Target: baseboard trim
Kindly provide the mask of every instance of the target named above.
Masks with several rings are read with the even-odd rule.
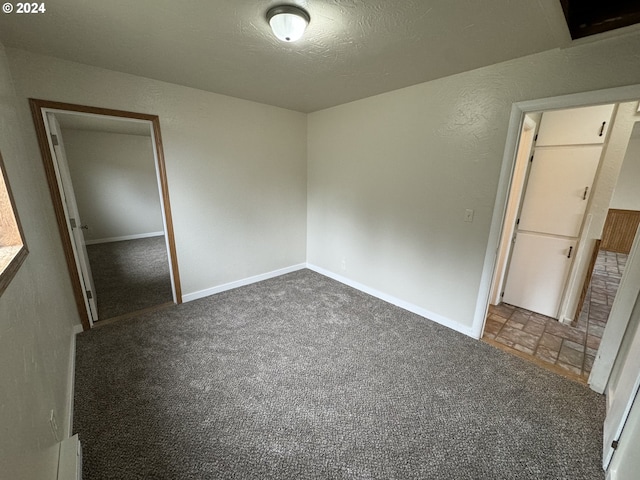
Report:
[[[305,264],[299,264],[258,275],[210,288],[182,295],[182,301],[186,303],[194,300],[262,281],[306,268],[327,277],[349,286],[379,299],[442,325],[470,337],[477,339],[471,327],[464,326],[450,319],[403,300],[337,274],[325,269],[312,264],[307,263]]]
[[[95,244],[108,243],[122,241],[140,239],[161,236],[165,235],[163,230],[158,232],[151,232],[139,234],[130,235],[114,237],[110,237],[106,238],[90,240],[86,241],[86,245],[91,245]]]
[[[182,301],[186,303],[194,300],[248,285],[279,276],[289,273],[307,268],[306,264],[302,263],[258,275],[206,289],[182,295]]]
[[[81,324],[73,326],[70,338],[69,361],[67,376],[67,390],[66,395],[67,411],[66,413],[67,417],[64,426],[63,439],[69,438],[72,434],[73,430],[74,393],[75,385],[75,368],[76,346],[76,335],[84,330]]]
[[[307,264],[306,268],[363,292],[391,304],[430,320],[468,336],[477,339],[474,335],[472,327],[464,326],[450,319],[429,311],[416,305],[385,293],[322,268],[312,264]]]

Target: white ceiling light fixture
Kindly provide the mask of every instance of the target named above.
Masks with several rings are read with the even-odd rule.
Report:
[[[279,39],[286,42],[293,42],[301,38],[306,28],[310,21],[310,16],[306,11],[298,7],[289,5],[282,5],[271,8],[268,12],[266,16],[275,36]]]

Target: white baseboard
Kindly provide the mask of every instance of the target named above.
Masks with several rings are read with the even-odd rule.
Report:
[[[258,275],[206,289],[182,295],[182,301],[187,302],[219,293],[247,285],[279,276],[306,268],[306,264],[303,263],[284,268]]]
[[[67,375],[67,386],[66,397],[67,409],[66,413],[67,417],[64,422],[63,439],[69,438],[73,431],[74,392],[76,345],[76,335],[84,330],[80,324],[73,327],[70,338],[69,363]]]
[[[334,273],[312,264],[300,264],[269,272],[210,288],[182,295],[182,301],[187,302],[251,284],[303,269],[307,268],[320,274],[342,283],[408,311],[452,329],[463,334],[478,339],[474,335],[472,327],[464,326],[459,323],[415,305]]]
[[[59,443],[57,480],[77,480],[82,478],[82,449],[78,434],[77,434],[72,437],[65,439]]]
[[[164,231],[157,232],[152,232],[122,236],[97,239],[89,240],[85,242],[86,245],[90,245],[104,243],[108,243],[122,241],[162,236],[164,235]]]
[[[354,288],[396,306],[447,327],[452,329],[458,332],[476,339],[472,327],[464,326],[457,322],[400,299],[337,274],[312,264],[307,264],[306,267],[311,270]]]

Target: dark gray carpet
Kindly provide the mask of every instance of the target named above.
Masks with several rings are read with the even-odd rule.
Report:
[[[83,442],[85,479],[603,479],[600,461],[605,400],[589,389],[308,270],[304,270],[86,332],[78,335],[74,428]]]
[[[97,295],[99,321],[173,301],[167,251],[164,236],[89,245],[87,249]]]

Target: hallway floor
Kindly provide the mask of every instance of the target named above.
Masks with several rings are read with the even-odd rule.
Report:
[[[514,354],[555,372],[583,383],[587,382],[622,275],[627,259],[627,255],[601,250],[598,254],[591,281],[577,326],[565,325],[552,318],[504,303],[497,306],[491,305],[485,327],[483,340],[501,349]]]
[[[102,321],[173,302],[173,296],[168,257],[164,235],[152,237],[88,245],[87,250],[95,284],[98,310],[98,320]]]

